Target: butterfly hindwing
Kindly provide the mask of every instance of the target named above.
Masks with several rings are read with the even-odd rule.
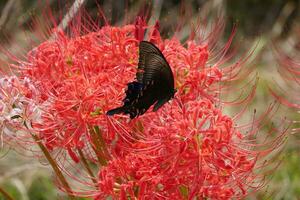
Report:
[[[116,108],[111,110],[107,112],[107,115],[112,115],[116,114],[123,113],[129,114],[128,108],[132,107],[132,106],[138,98],[143,88],[142,84],[138,82],[134,81],[127,84],[127,88],[125,92],[126,95],[124,99],[123,100],[124,105],[121,107]]]
[[[143,85],[141,83],[134,81],[135,82],[131,82],[127,84],[127,89],[125,93],[126,95],[127,96],[123,99],[124,105],[132,105],[135,100],[137,99],[141,92],[143,88]]]

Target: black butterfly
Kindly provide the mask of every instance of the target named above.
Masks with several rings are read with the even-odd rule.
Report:
[[[155,104],[153,110],[156,111],[173,97],[176,92],[174,88],[174,79],[172,71],[168,63],[162,53],[155,45],[150,42],[145,41],[141,41],[139,45],[139,57],[138,70],[136,74],[137,81],[130,82],[126,91],[126,96],[123,101],[123,106],[108,111],[106,114],[109,115],[119,114],[120,113],[129,114],[131,119],[143,114],[148,110],[151,105]]]

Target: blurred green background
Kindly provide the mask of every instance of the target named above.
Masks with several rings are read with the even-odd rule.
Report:
[[[225,23],[225,31],[220,41],[224,43],[230,34],[235,23],[238,27],[233,46],[238,45],[237,57],[250,50],[255,46],[255,50],[253,54],[254,60],[248,63],[260,77],[257,87],[257,92],[247,116],[252,117],[253,109],[264,111],[270,102],[274,101],[267,86],[276,87],[277,84],[286,89],[278,70],[279,65],[274,52],[274,46],[278,47],[281,51],[292,57],[299,57],[300,43],[300,0],[189,0],[160,0],[146,1],[130,0],[126,1],[120,0],[104,0],[100,1],[86,0],[83,5],[85,9],[93,18],[97,18],[97,5],[100,5],[111,24],[120,25],[124,22],[124,15],[128,21],[132,22],[137,14],[145,11],[150,7],[150,20],[159,19],[161,23],[160,27],[163,37],[172,36],[176,28],[180,27],[179,38],[183,41],[187,39],[191,22],[195,22],[199,19],[203,19],[206,24],[220,17]],[[50,167],[43,161],[21,155],[5,146],[0,149],[0,187],[17,200],[42,200],[65,199],[64,194],[58,191],[53,183],[54,179]],[[28,41],[28,36],[35,40],[30,28],[33,16],[43,16],[43,6],[50,6],[53,11],[53,15],[58,18],[64,14],[74,1],[50,0],[45,1],[41,0],[0,0],[0,40],[3,47],[16,54],[21,54],[32,48]],[[299,133],[289,134],[281,154],[276,157],[281,163],[270,175],[266,186],[262,191],[252,193],[247,199],[258,199],[295,200],[300,199],[300,142]],[[300,120],[299,113],[294,109],[290,109],[279,105],[274,121],[267,123],[275,123],[285,117],[289,120]],[[6,64],[7,59],[5,55],[0,53],[2,69],[7,69]],[[0,200],[4,199],[0,193]],[[297,122],[294,126],[300,126]],[[289,99],[294,97],[286,97]]]

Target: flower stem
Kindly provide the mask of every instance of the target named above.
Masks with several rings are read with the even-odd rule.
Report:
[[[98,127],[99,126],[96,126],[90,129],[90,133],[92,141],[92,145],[93,149],[95,152],[99,162],[101,166],[103,166],[107,165],[107,161],[106,159],[109,155],[107,150],[106,148],[105,141],[104,143],[101,133],[100,135],[100,131]]]
[[[92,170],[91,169],[81,149],[78,149],[78,152],[80,156],[82,162],[87,171],[91,178],[91,179],[97,188],[97,182]]]
[[[94,130],[96,134],[96,136],[101,146],[101,147],[103,150],[106,157],[107,158],[109,159],[110,158],[110,154],[109,153],[105,142],[102,136],[102,133],[98,126],[96,126],[95,125]]]
[[[66,190],[70,199],[75,199],[75,197],[72,193],[72,191],[68,183],[62,173],[54,159],[51,156],[49,152],[38,137],[37,135],[31,134],[33,138],[40,148],[44,154],[49,163],[60,181],[61,182],[63,186]]]
[[[4,197],[5,199],[10,200],[14,200],[7,192],[0,187],[0,192]]]

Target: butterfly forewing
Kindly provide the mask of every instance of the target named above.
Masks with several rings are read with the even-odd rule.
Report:
[[[174,87],[174,83],[173,76],[170,66],[161,52],[156,46],[151,43],[146,41],[142,41],[139,46],[140,50],[139,51],[139,60],[138,69],[139,77],[137,77],[139,82],[145,83],[145,81],[149,81],[149,77],[150,79],[152,73],[158,69],[160,69],[159,73],[164,73],[160,75],[162,76],[160,77],[168,78],[169,81],[171,86]],[[147,76],[146,80],[142,77]],[[141,73],[139,73],[140,70]]]
[[[173,89],[173,77],[172,72],[170,68],[164,58],[163,59],[160,55],[154,54],[149,54],[145,60],[145,66],[143,77],[143,85],[144,83],[146,85],[150,83],[155,84],[161,88],[163,87],[168,88],[171,90]]]
[[[136,75],[138,82],[142,83],[143,81],[143,76],[145,68],[146,67],[147,69],[147,65],[145,65],[146,59],[148,56],[152,54],[152,55],[155,54],[159,55],[164,58],[163,55],[158,48],[151,43],[146,41],[141,41],[139,45],[139,57],[138,70],[136,74]]]

